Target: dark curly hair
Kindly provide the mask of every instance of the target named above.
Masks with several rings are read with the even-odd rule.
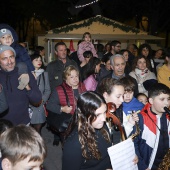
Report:
[[[78,128],[79,140],[81,144],[82,154],[83,157],[87,159],[94,158],[99,160],[101,157],[100,151],[98,149],[96,139],[95,130],[92,124],[96,119],[95,111],[100,107],[101,107],[102,103],[106,104],[105,101],[102,96],[101,96],[95,92],[89,91],[82,94],[81,94],[77,102],[77,108],[78,124]],[[110,140],[108,132],[103,128],[100,129],[100,130],[104,138],[109,142],[110,142]]]
[[[150,68],[150,63],[148,59],[146,58],[144,57],[146,56],[140,55],[137,57],[135,57],[135,58],[132,65],[132,70],[134,71],[137,65],[138,60],[144,58],[146,62],[146,66],[149,70]]]
[[[142,50],[145,48],[149,50],[149,54],[148,54],[147,58],[152,58],[152,49],[150,45],[146,43],[143,44],[142,43],[139,47],[138,52],[139,55],[142,55]]]

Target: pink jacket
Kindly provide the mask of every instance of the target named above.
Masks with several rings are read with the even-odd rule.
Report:
[[[93,54],[93,56],[98,57],[95,49],[93,44],[90,42],[88,42],[84,41],[80,43],[78,47],[77,54],[80,61],[82,62],[84,59],[83,53],[86,51],[91,51]]]
[[[89,91],[95,91],[98,83],[95,78],[94,75],[91,75],[83,81],[84,84],[88,92]]]

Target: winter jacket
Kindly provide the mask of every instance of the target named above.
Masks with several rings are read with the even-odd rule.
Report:
[[[54,90],[50,96],[49,100],[48,100],[46,108],[47,108],[47,110],[51,111],[51,112],[60,114],[61,108],[61,106],[65,106],[67,105],[66,98],[65,94],[61,86],[57,86],[55,90]],[[71,86],[70,86],[64,82],[62,84],[64,87],[68,96],[69,102],[70,102],[70,106],[72,106],[71,114],[73,114],[76,108],[77,102],[76,98],[74,94],[74,91]],[[83,83],[80,82],[78,88],[78,93],[80,94],[86,91],[86,89]]]
[[[43,68],[42,70],[41,68],[42,72],[37,78],[37,84],[42,95],[42,102],[40,106],[38,107],[34,107],[36,106],[30,105],[30,106],[33,112],[31,120],[31,123],[34,124],[44,123],[46,119],[45,111],[44,107],[44,103],[45,105],[51,93],[51,91],[49,82],[48,73],[46,72],[44,72]]]
[[[139,159],[138,166],[139,170],[144,170],[148,168],[151,169],[154,165],[154,163],[158,148],[159,144],[161,144],[161,147],[165,147],[160,149],[162,153],[162,150],[166,150],[167,151],[170,146],[170,126],[168,127],[170,119],[169,120],[168,114],[164,113],[163,114],[161,117],[151,112],[151,106],[149,103],[145,105],[145,106],[139,115],[139,123],[140,133],[134,140],[135,150],[137,155]],[[160,132],[161,130],[166,131],[166,137],[167,135],[166,141],[164,140],[162,140],[162,136]],[[136,129],[135,125],[132,134],[135,133]],[[160,155],[161,153],[158,153],[159,157],[159,159],[163,160],[163,156],[161,159]],[[165,127],[167,129],[162,129]]]
[[[35,69],[32,63],[29,55],[27,50],[22,46],[18,43],[18,36],[15,30],[10,26],[6,24],[0,24],[0,30],[5,28],[6,29],[10,30],[12,34],[14,41],[11,45],[11,47],[15,50],[16,54],[16,60],[17,64],[19,62],[24,62],[27,66],[29,71],[34,71]]]
[[[84,58],[83,53],[86,51],[91,51],[93,54],[93,56],[98,57],[98,56],[95,49],[93,44],[90,42],[82,41],[84,42],[81,42],[78,46],[77,54],[80,61],[80,62],[84,61]]]
[[[111,146],[111,143],[106,141],[103,136],[100,130],[95,130],[95,138],[98,149],[101,155],[101,157],[98,161],[98,159],[90,158],[92,159],[85,159],[82,155],[82,151],[80,142],[79,137],[78,131],[78,127],[76,127],[68,137],[66,140],[66,143],[65,141],[63,149],[62,168],[64,170],[102,170],[111,169],[111,165],[109,155],[108,156],[107,148]],[[107,128],[106,125],[105,128]]]
[[[157,78],[159,83],[163,83],[164,84],[170,88],[170,69],[166,66],[168,65],[164,65],[158,69],[158,71]]]
[[[76,67],[77,68],[78,68],[77,63],[76,65],[75,61],[71,60],[67,57],[66,59],[66,63],[64,65],[63,62],[61,60],[57,59],[53,61],[48,64],[46,70],[48,73],[50,83],[51,91],[52,91],[58,86],[61,84],[62,84],[63,80],[62,76],[64,69],[68,66],[72,65]]]
[[[86,78],[83,82],[84,83],[87,90],[90,91],[95,91],[97,86],[98,82],[95,78],[95,75],[90,75],[90,76]]]
[[[130,72],[129,75],[134,78],[137,82],[138,83],[138,87],[139,93],[145,93],[148,97],[148,91],[144,88],[143,83],[147,80],[155,79],[156,81],[156,77],[154,73],[148,70],[148,72],[144,78],[141,77],[135,73],[135,71]]]
[[[143,109],[144,105],[144,104],[140,102],[135,98],[133,97],[131,101],[129,103],[123,102],[123,113],[124,111],[123,118],[123,125],[124,125],[127,137],[128,137],[131,132],[132,132],[133,128],[133,123],[132,125],[129,121],[129,117],[130,115],[133,111],[135,112],[139,110],[141,111]]]
[[[3,111],[7,110],[8,107],[6,97],[2,86],[0,85],[2,89],[1,88],[0,95],[0,113],[5,112]]]
[[[19,84],[18,78],[19,78],[18,72],[18,68],[16,66],[13,71],[7,72],[3,70],[0,70],[0,84],[2,84],[4,91],[5,92],[8,105],[9,108],[7,113],[3,118],[11,121],[14,125],[23,124],[27,124],[31,121],[30,120],[28,113],[28,110],[29,102],[35,104],[37,104],[41,102],[42,98],[41,92],[40,92],[36,83],[36,81],[32,73],[29,73],[30,81],[29,80],[29,85],[31,88],[31,90],[27,91],[26,89],[22,90],[20,90],[17,88]]]

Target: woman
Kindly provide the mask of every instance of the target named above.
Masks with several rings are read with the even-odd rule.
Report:
[[[73,115],[75,111],[77,104],[77,100],[80,94],[86,91],[86,89],[83,83],[81,82],[79,82],[79,72],[75,66],[71,65],[67,67],[66,67],[63,73],[63,79],[62,88],[61,85],[57,86],[50,96],[49,100],[47,104],[47,109],[49,112],[53,112],[55,114],[61,114],[61,112],[64,112]],[[58,139],[56,136],[54,143],[56,145],[58,145],[60,140],[60,134],[58,134]],[[70,103],[70,106],[68,106],[65,93],[64,92],[63,87],[66,91],[67,96],[68,94],[68,99]]]
[[[71,133],[68,135],[64,144],[63,151],[62,170],[102,170],[111,169],[111,165],[109,157],[107,152],[107,148],[111,146],[108,130],[106,125],[105,127],[106,113],[107,107],[105,102],[103,98],[96,93],[91,91],[89,91],[80,95],[80,96],[77,102],[77,113],[76,111],[77,121],[76,126],[73,125],[69,130]]]
[[[99,72],[100,70],[100,66],[101,62],[99,58],[95,57],[92,57],[86,65],[84,69],[83,78],[84,81],[82,82],[84,83],[87,90],[90,91],[95,91],[97,86],[98,82],[96,78],[96,76]]]
[[[117,80],[112,78],[104,78],[100,83],[97,89],[97,90],[104,98],[107,104],[111,102],[115,104],[116,110],[115,115],[119,120],[122,125],[123,125],[124,129],[123,136],[126,138],[129,134],[130,133],[126,134],[126,131],[129,131],[129,129],[133,130],[131,125],[129,125],[133,122],[135,125],[135,121],[139,119],[138,118],[136,114],[133,115],[133,117],[131,116],[128,121],[130,123],[127,123],[127,119],[125,113],[124,113],[122,108],[122,104],[124,100],[124,92],[125,94],[124,87],[124,82],[120,79],[121,80]],[[116,131],[118,131],[117,127],[113,124],[112,125],[111,127],[108,123],[109,128],[112,135],[113,144],[116,144],[120,142],[121,138],[121,134]],[[113,129],[113,127],[114,126],[115,128],[117,129]],[[112,120],[112,123],[114,122]]]
[[[37,80],[37,84],[42,95],[42,102],[40,106],[39,107],[35,107],[32,105],[30,105],[30,108],[32,112],[31,119],[31,124],[35,129],[37,132],[41,133],[41,129],[43,124],[46,120],[45,110],[44,103],[45,105],[50,95],[51,91],[49,82],[48,73],[43,70],[45,69],[42,69],[42,59],[41,55],[37,54],[34,54],[30,56],[31,58],[32,63],[35,69],[35,73]]]
[[[155,63],[153,59],[152,54],[153,51],[150,45],[146,43],[145,43],[143,44],[142,44],[139,46],[138,53],[139,56],[142,55],[147,59],[148,59],[148,60],[150,64],[148,68],[150,71],[155,73],[156,75],[156,68]]]
[[[139,56],[137,57],[136,57],[132,66],[132,69],[133,71],[129,73],[130,76],[136,79],[137,83],[138,83],[138,87],[139,93],[143,93],[147,95],[148,97],[148,90],[153,84],[154,83],[158,82],[156,81],[156,77],[154,73],[149,70],[149,61],[144,57],[146,56]]]

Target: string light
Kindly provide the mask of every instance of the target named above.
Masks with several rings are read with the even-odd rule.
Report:
[[[99,1],[100,0],[95,0],[91,2],[83,5],[76,5],[75,8],[82,8],[93,4]]]

